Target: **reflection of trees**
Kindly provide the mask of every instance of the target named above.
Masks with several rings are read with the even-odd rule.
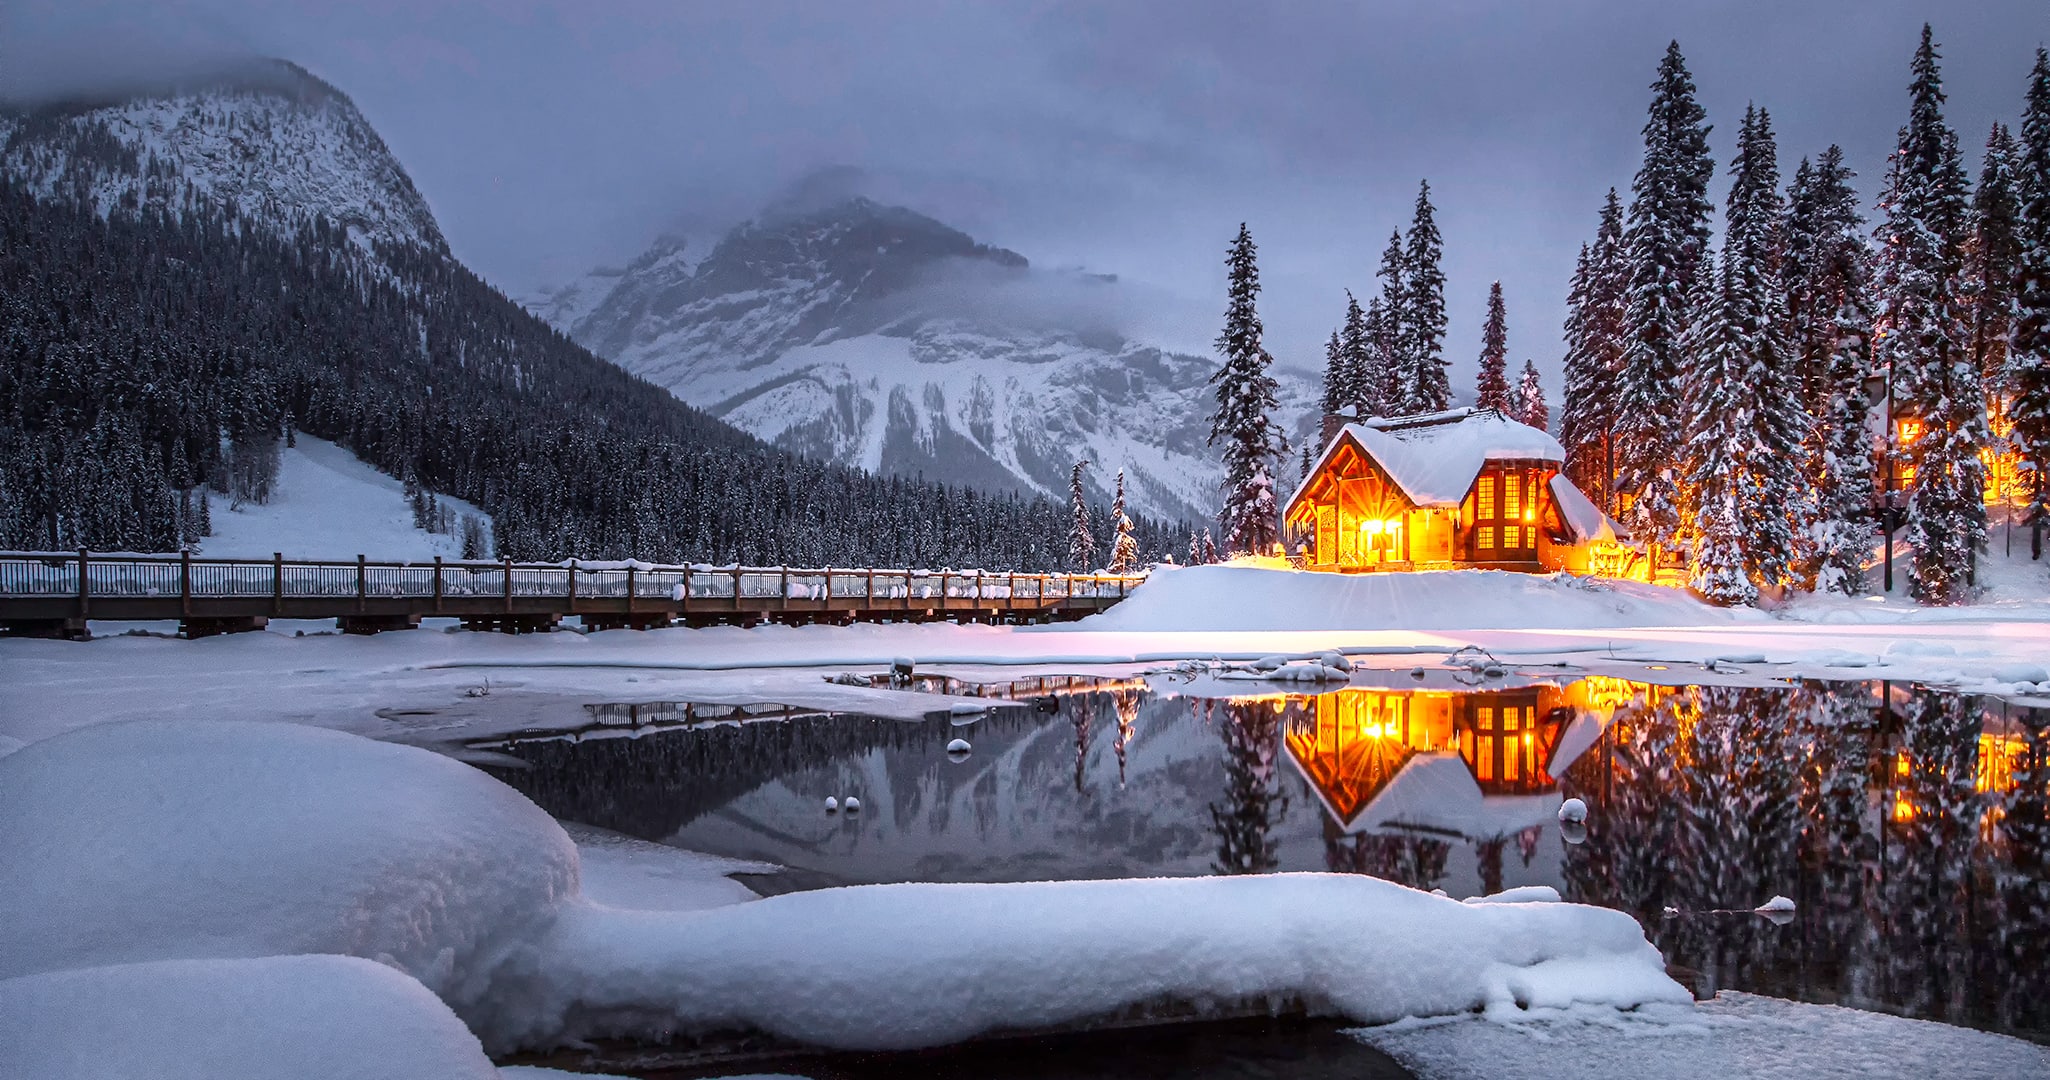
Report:
[[[1504,871],[1504,853],[1507,837],[1499,836],[1475,841],[1475,848],[1481,895],[1491,895],[1502,891]]]
[[[1881,915],[1886,996],[1916,1014],[1953,1019],[1963,1016],[1972,968],[1973,858],[1984,803],[1974,789],[1981,721],[1976,699],[1918,689],[1909,696],[1890,773],[1896,788],[1882,849]]]
[[[1074,786],[1078,794],[1084,791],[1087,755],[1094,715],[1094,704],[1095,694],[1075,694],[1066,699],[1075,733]]]
[[[1225,741],[1226,801],[1208,806],[1219,847],[1212,871],[1221,874],[1244,874],[1270,872],[1278,866],[1276,845],[1270,833],[1286,814],[1287,797],[1276,790],[1275,767],[1283,727],[1282,715],[1265,702],[1221,702],[1218,727]]]
[[[1140,703],[1140,691],[1121,689],[1113,692],[1112,699],[1116,715],[1117,729],[1113,745],[1118,767],[1118,777],[1120,789],[1124,786],[1126,778],[1127,748],[1135,729]]]
[[[2043,1000],[2050,995],[2050,976],[2045,973],[2046,959],[2050,959],[2050,711],[2031,708],[2013,710],[2022,730],[2025,745],[2014,765],[2014,787],[2002,801],[1998,840],[2006,858],[1995,871],[1999,908],[1994,983],[2002,989],[1995,1007],[1998,1024],[2009,1029],[2019,1028],[2032,1005],[2036,1011],[2035,1025],[2044,1026]]]
[[[1899,713],[1880,708],[1872,686],[1808,687],[1785,690],[1704,688],[1622,711],[1599,745],[1572,766],[1564,785],[1592,805],[1587,844],[1566,849],[1564,875],[1569,898],[1620,907],[1639,918],[1672,964],[1700,971],[1708,987],[1731,986],[1794,997],[1896,1008],[1914,1015],[2041,1034],[2050,1031],[2050,736],[2033,716],[2022,718],[2012,790],[1997,797],[1978,791],[1985,711],[1977,699],[1919,689],[1899,694]],[[1750,915],[1703,915],[1711,908],[1749,908],[1776,892],[1796,898],[1796,919],[1782,928]]]

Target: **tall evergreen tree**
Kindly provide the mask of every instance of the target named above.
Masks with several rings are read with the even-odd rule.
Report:
[[[1090,464],[1086,459],[1075,462],[1071,472],[1069,544],[1067,561],[1071,569],[1080,572],[1094,568],[1096,555],[1096,544],[1090,523],[1089,508],[1085,494],[1082,476],[1083,470]]]
[[[1380,359],[1375,353],[1371,321],[1349,289],[1347,295],[1347,308],[1340,341],[1350,379],[1349,394],[1344,403],[1351,405],[1360,419],[1384,412],[1384,385],[1386,378]]]
[[[2021,235],[2015,284],[2016,316],[2011,335],[2007,383],[2011,396],[2009,416],[2014,426],[2011,438],[2022,461],[2031,467],[2028,518],[2032,527],[2031,557],[2042,558],[2042,530],[2050,520],[2050,53],[2039,47],[2031,71],[2017,156]]]
[[[1516,407],[1515,418],[1523,423],[1540,430],[1549,430],[1550,411],[1543,392],[1539,371],[1532,360],[1527,359],[1521,373],[1514,401]]]
[[[1354,375],[1339,331],[1334,329],[1326,345],[1326,364],[1320,405],[1324,414],[1336,414],[1354,401]]]
[[[1881,358],[1891,367],[1897,416],[1917,422],[1923,430],[1903,448],[1907,465],[1913,469],[1906,523],[1907,538],[1914,551],[1909,573],[1911,595],[1925,604],[1959,604],[1970,600],[1974,561],[1986,538],[1981,450],[1987,439],[1982,383],[1970,347],[1970,324],[1963,270],[1965,237],[1968,226],[1967,183],[1956,136],[1942,118],[1943,93],[1936,49],[1926,24],[1912,64],[1910,120],[1902,129],[1881,201],[1886,217],[1879,230],[1878,292]]]
[[[1868,425],[1871,408],[1865,385],[1873,373],[1870,256],[1856,194],[1840,148],[1832,144],[1811,167],[1805,159],[1798,170],[1789,199],[1787,281],[1798,367],[1817,384],[1803,394],[1816,419],[1808,472],[1817,477],[1817,520],[1812,531],[1810,564],[1803,575],[1814,578],[1818,589],[1856,596],[1865,588],[1863,565],[1872,548],[1871,509],[1875,502],[1875,463]]]
[[[1395,323],[1384,307],[1382,297],[1370,297],[1364,318],[1365,340],[1365,360],[1362,366],[1361,392],[1363,400],[1372,407],[1365,410],[1369,415],[1394,415],[1400,413],[1397,377],[1400,352]]]
[[[1449,362],[1442,353],[1447,324],[1444,299],[1445,279],[1441,268],[1443,242],[1429,197],[1428,181],[1421,182],[1403,252],[1405,313],[1403,338],[1405,353],[1403,410],[1412,414],[1444,410],[1450,406]]]
[[[1286,450],[1286,442],[1271,416],[1277,404],[1276,382],[1267,372],[1272,358],[1262,346],[1263,328],[1256,309],[1259,284],[1255,244],[1243,222],[1228,255],[1229,295],[1225,325],[1215,343],[1225,362],[1212,377],[1217,403],[1209,439],[1211,445],[1223,444],[1225,472],[1220,520],[1230,552],[1270,554],[1278,538],[1277,503],[1270,463]]]
[[[1978,183],[1974,191],[1970,233],[1966,255],[1966,278],[1972,325],[1970,351],[1978,365],[1980,376],[1994,403],[2004,412],[2004,387],[2014,312],[2015,286],[2021,245],[2020,198],[2016,168],[2016,144],[2005,125],[1996,123],[1989,134]]]
[[[1388,415],[1399,415],[1408,411],[1408,384],[1411,367],[1408,332],[1411,320],[1407,289],[1408,274],[1401,231],[1392,231],[1376,274],[1380,284],[1378,323],[1374,327],[1375,352],[1382,374],[1381,384],[1383,405]]]
[[[1116,474],[1114,498],[1111,513],[1114,536],[1112,547],[1110,570],[1117,574],[1128,574],[1136,572],[1140,563],[1140,555],[1132,521],[1126,511],[1124,470],[1120,469]]]
[[[1706,143],[1710,129],[1676,41],[1672,42],[1661,61],[1644,132],[1645,155],[1636,177],[1624,240],[1631,272],[1624,321],[1625,348],[1619,373],[1614,434],[1618,498],[1626,507],[1626,522],[1637,539],[1656,548],[1671,548],[1680,529],[1677,477],[1671,451],[1682,443],[1680,396],[1683,373],[1680,340],[1685,331],[1688,298],[1705,256],[1712,207],[1707,190],[1715,168]]]
[[[1800,399],[1782,265],[1785,248],[1785,207],[1780,192],[1775,146],[1767,113],[1747,107],[1732,165],[1733,182],[1726,209],[1723,302],[1728,347],[1735,350],[1738,392],[1745,396],[1747,429],[1737,452],[1745,491],[1739,500],[1747,570],[1758,586],[1777,586],[1789,583],[1812,520],[1813,490],[1803,463],[1810,418]]]
[[[1499,281],[1491,284],[1484,325],[1476,391],[1476,408],[1493,409],[1511,417],[1516,414],[1507,377],[1506,316],[1501,285]]]
[[[1745,359],[1731,316],[1731,280],[1734,261],[1726,258],[1722,272],[1699,274],[1691,290],[1687,329],[1679,342],[1691,361],[1687,397],[1688,436],[1685,453],[1693,550],[1690,562],[1690,585],[1712,604],[1735,605],[1755,603],[1758,592],[1748,572],[1746,523],[1750,493],[1747,456],[1752,447],[1752,398],[1743,382]]]

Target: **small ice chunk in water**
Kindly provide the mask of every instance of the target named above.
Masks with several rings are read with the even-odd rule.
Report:
[[[957,717],[970,716],[980,716],[990,710],[988,705],[970,702],[956,702],[950,708],[950,714]]]
[[[962,760],[969,756],[972,749],[971,745],[966,739],[956,738],[947,743],[946,752],[949,758],[956,761]]]
[[[840,804],[838,799],[829,795],[825,800],[824,804],[826,812],[830,814],[837,812],[840,808]]]
[[[854,796],[849,796],[844,800],[842,804],[846,812],[850,813],[858,813],[861,808],[860,800]]]
[[[1776,895],[1754,910],[1762,912],[1792,912],[1796,910],[1796,905],[1794,901],[1783,895]]]
[[[1588,815],[1588,810],[1584,801],[1577,797],[1566,799],[1560,806],[1557,812],[1558,820],[1563,823],[1584,823]]]

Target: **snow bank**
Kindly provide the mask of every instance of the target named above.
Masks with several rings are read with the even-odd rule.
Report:
[[[1402,573],[1337,574],[1228,565],[1160,569],[1110,611],[1073,623],[1076,630],[1116,631],[1423,630],[1547,628],[1604,628],[1725,624],[1742,619],[1765,621],[1768,617],[1754,610],[1734,611],[1702,604],[1684,591],[1624,581],[1479,570]]]
[[[462,1012],[482,994],[493,962],[508,945],[536,931],[578,884],[577,850],[557,823],[517,792],[476,770],[430,752],[297,725],[223,721],[163,721],[95,725],[36,742],[0,760],[0,953],[0,978],[78,967],[157,960],[332,953],[379,959],[411,975]]]
[[[402,481],[380,472],[342,446],[306,434],[297,434],[294,447],[281,449],[280,470],[270,502],[231,509],[227,496],[211,496],[211,535],[200,541],[200,552],[207,557],[269,559],[275,551],[296,559],[350,559],[361,553],[373,559],[430,559],[437,555],[453,558],[461,554],[460,536],[431,533],[415,528]],[[436,496],[459,519],[465,515],[476,517],[485,526],[488,549],[491,518],[473,505],[446,495]]]
[[[105,1080],[112,1078],[176,1080],[498,1080],[475,1035],[421,983],[380,963],[342,956],[294,956],[233,960],[178,960],[47,973],[0,981],[0,1076],[30,1080]]]
[[[692,911],[753,900],[758,894],[726,875],[737,873],[773,873],[783,869],[774,864],[726,858],[653,843],[590,826],[570,824],[563,826],[576,843],[579,857],[581,892],[592,902],[606,906],[641,910]]]
[[[751,1029],[830,1048],[889,1049],[942,1045],[993,1031],[1063,1024],[1171,1002],[1200,1009],[1273,1006],[1299,999],[1315,1011],[1370,1022],[1478,1009],[1516,1010],[1521,1002],[1629,1007],[1649,1002],[1688,1000],[1629,915],[1605,909],[1549,902],[1469,905],[1357,875],[1292,874],[1238,878],[1152,879],[987,885],[883,884],[791,894],[689,915],[567,907],[548,937],[504,971],[503,1000],[522,1003],[476,1029],[488,1046],[547,1045],[582,1038]]]
[[[1396,1024],[1352,1033],[1396,1059],[1422,1080],[1542,1080],[1560,1077],[1657,1077],[1663,1080],[1726,1080],[1730,1078],[1927,1077],[1998,1080],[2050,1075],[2050,1048],[2003,1035],[1870,1012],[1725,991],[1697,1006],[1654,1004],[1628,1014],[1607,1010],[1565,1009],[1504,1024],[1482,1019]]]

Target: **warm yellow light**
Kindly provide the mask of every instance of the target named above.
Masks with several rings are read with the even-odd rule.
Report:
[[[1523,521],[1527,523],[1534,522],[1534,511],[1530,509],[1526,509],[1523,513]]]
[[[1903,444],[1914,441],[1922,432],[1924,426],[1922,420],[1911,418],[1900,418],[1897,423],[1898,437]]]
[[[1390,533],[1398,532],[1402,527],[1402,520],[1398,518],[1390,518],[1385,523],[1385,530]]]
[[[1896,766],[1895,771],[1897,776],[1905,777],[1911,774],[1911,760],[1905,752],[1896,754]]]
[[[1893,806],[1892,817],[1895,822],[1905,822],[1912,821],[1915,816],[1915,808],[1906,795],[1897,795]]]
[[[1377,519],[1368,519],[1361,522],[1361,527],[1362,531],[1370,534],[1377,534],[1383,531],[1384,523]]]

